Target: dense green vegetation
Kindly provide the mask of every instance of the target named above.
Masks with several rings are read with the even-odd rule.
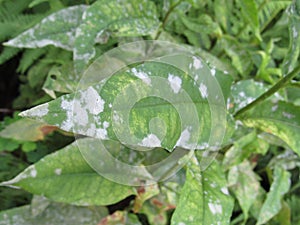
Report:
[[[178,225],[241,224],[295,225],[300,224],[299,206],[300,202],[300,22],[300,0],[292,0],[94,0],[77,1],[61,0],[0,0],[1,82],[1,91],[13,98],[13,102],[1,107],[2,119],[0,126],[0,225],[69,224],[105,225],[124,224]],[[9,89],[11,84],[19,87],[15,97]],[[111,154],[109,159],[105,154],[106,149]]]

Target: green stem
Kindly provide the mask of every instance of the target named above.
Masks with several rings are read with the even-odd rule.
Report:
[[[156,35],[154,39],[155,40],[157,40],[161,34],[163,29],[165,29],[167,21],[169,17],[172,12],[182,1],[183,0],[179,0],[179,1],[175,3],[175,4],[170,7],[165,16],[162,22],[162,26],[159,29],[159,30]]]
[[[265,100],[271,96],[286,85],[290,82],[290,80],[294,78],[300,71],[300,66],[297,66],[294,70],[285,76],[280,80],[273,86],[259,97],[249,104],[245,106],[245,107],[239,110],[234,116],[237,119],[241,117],[242,115],[243,114],[253,108],[257,105]]]

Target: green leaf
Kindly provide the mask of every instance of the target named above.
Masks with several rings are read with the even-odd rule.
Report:
[[[257,136],[257,134],[255,131],[245,135],[236,141],[234,143],[232,147],[227,151],[226,150],[225,156],[223,160],[223,166],[225,169],[229,169],[231,167],[239,164],[249,157],[254,153],[265,154],[269,148],[269,144],[264,140]]]
[[[38,215],[32,215],[31,206],[28,205],[0,212],[0,225],[53,225],[57,224],[72,225],[76,224],[85,225],[97,224],[101,218],[107,214],[107,210],[103,207],[98,207],[90,208],[67,205],[56,203],[51,203]]]
[[[68,50],[73,50],[75,33],[76,28],[81,24],[82,13],[86,10],[87,6],[83,5],[77,5],[61,10],[50,15],[45,18],[39,23],[32,28],[24,32],[15,38],[5,43],[5,45],[14,47],[23,48],[40,48],[48,45],[52,45]]]
[[[133,68],[122,71],[101,82],[75,94],[69,94],[50,102],[36,107],[21,114],[45,122],[51,125],[57,126],[64,130],[105,140],[109,139],[135,146],[154,147],[162,147],[172,151],[175,146],[202,149],[220,144],[223,137],[226,124],[225,104],[221,92],[215,88],[214,77],[209,74],[209,68],[203,67],[195,79],[177,68],[167,64],[158,62],[147,62]],[[123,123],[128,117],[128,125]],[[215,136],[210,136],[213,128]]]
[[[276,103],[269,102],[265,102],[257,106],[252,110],[250,112],[246,112],[242,120],[245,125],[251,127],[255,127],[279,137],[284,141],[300,156],[300,107],[286,102],[280,101]]]
[[[229,224],[229,222],[233,208],[233,201],[228,192],[226,179],[224,174],[216,161],[211,164],[205,171],[201,171],[198,160],[195,156],[190,163],[189,162],[186,174],[186,181],[181,191],[179,202],[173,215],[171,221],[171,225],[180,225],[184,224],[191,225],[221,224],[224,225]]]
[[[35,121],[30,119],[24,118],[23,118],[11,124],[6,127],[1,131],[0,132],[0,136],[6,138],[13,139],[21,141],[34,141],[43,140],[45,135],[46,134],[58,128],[53,127],[49,127],[47,124]]]
[[[241,6],[242,12],[244,18],[250,25],[255,34],[256,37],[260,40],[261,40],[259,28],[259,22],[258,11],[256,3],[254,0],[242,0],[240,1],[239,1]]]
[[[233,105],[229,106],[234,109],[232,110],[235,112],[244,107],[253,101],[261,95],[268,90],[269,86],[263,83],[254,81],[255,80],[242,80],[232,85],[231,91],[231,95],[233,100],[231,103]],[[271,99],[278,100],[278,99],[282,99],[280,95],[276,93]]]
[[[260,29],[262,32],[282,10],[286,9],[291,3],[291,0],[280,0],[276,1],[263,1],[263,6],[259,12],[258,17],[259,15]]]
[[[248,213],[251,207],[254,203],[259,190],[260,184],[257,178],[257,176],[253,171],[251,166],[249,162],[245,160],[244,162],[236,166],[233,166],[230,170],[228,176],[228,182],[231,187],[231,189],[237,198],[242,209],[244,214],[244,221],[247,221],[248,217]]]
[[[106,205],[115,203],[130,195],[135,194],[134,188],[114,183],[114,182],[107,180],[95,172],[87,163],[84,159],[79,150],[76,143],[74,143],[52,154],[48,155],[38,162],[30,166],[12,180],[0,184],[2,186],[20,187],[32,193],[44,196],[55,201],[74,204],[77,205]],[[89,140],[82,140],[87,144]],[[81,140],[77,140],[79,145]]]
[[[91,5],[86,11],[83,16],[83,22],[78,28],[76,32],[74,52],[75,70],[77,75],[82,73],[89,62],[96,54],[94,46],[96,37],[108,32],[120,37],[125,36],[139,36],[152,34],[159,26],[158,18],[155,5],[152,1],[144,0],[123,0],[121,5],[118,0],[100,0]]]
[[[289,190],[290,186],[290,173],[279,167],[275,167],[274,174],[273,182],[268,193],[265,201],[260,212],[260,213],[257,224],[258,225],[264,224],[277,214],[280,210],[282,206],[281,205],[281,200],[284,194]]]
[[[290,7],[288,11],[289,21],[289,33],[290,41],[288,53],[287,53],[283,63],[283,73],[286,74],[292,71],[299,62],[300,46],[300,11],[299,6],[297,8],[297,4],[299,5],[299,0],[296,0]]]

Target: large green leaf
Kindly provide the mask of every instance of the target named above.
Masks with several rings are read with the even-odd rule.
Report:
[[[266,132],[271,133],[277,136],[287,143],[299,156],[300,154],[300,107],[292,104],[281,101],[275,103],[269,102],[265,102],[257,106],[252,110],[248,112],[243,115],[243,120],[244,124],[251,127],[255,127],[261,129]]]
[[[210,68],[203,66],[200,72],[193,77],[188,75],[171,65],[158,62],[148,62],[118,73],[103,81],[84,90],[80,90],[77,94],[70,94],[22,113],[23,116],[27,116],[59,127],[64,130],[96,138],[116,140],[129,145],[151,147],[162,147],[172,151],[176,147],[204,149],[210,146],[221,144],[226,124],[225,105],[221,90],[217,90],[215,77],[210,75]],[[201,62],[197,58],[192,58],[197,69]]]
[[[258,225],[264,224],[277,214],[280,210],[282,206],[281,205],[281,200],[284,194],[289,190],[290,186],[290,173],[279,167],[275,167],[274,174],[274,179],[269,192],[267,195],[266,199],[261,209],[257,224]]]
[[[14,47],[23,48],[38,48],[43,47],[48,45],[52,45],[63,48],[67,50],[73,50],[74,40],[76,28],[81,24],[82,13],[86,10],[87,6],[83,5],[77,5],[61,10],[50,15],[45,18],[39,23],[32,28],[26,31],[15,38],[5,43],[5,45]]]
[[[67,225],[72,225],[76,224],[85,225],[97,224],[103,217],[107,215],[107,209],[103,207],[97,207],[91,208],[83,207],[68,205],[57,203],[48,203],[42,210],[38,209],[40,212],[36,215],[33,210],[32,205],[30,206],[28,205],[0,212],[0,225],[56,225],[60,224]]]
[[[174,225],[184,225],[182,224],[193,225],[221,224],[224,225],[229,224],[230,219],[233,208],[233,201],[228,192],[226,179],[224,174],[216,161],[211,164],[205,171],[201,171],[198,161],[195,156],[188,165],[186,176],[186,181],[181,191],[179,202],[173,215],[171,224]]]
[[[83,15],[83,23],[77,28],[74,52],[75,68],[78,75],[86,68],[87,64],[95,55],[95,51],[94,46],[96,38],[107,32],[117,36],[139,36],[152,34],[157,29],[159,25],[156,8],[152,1],[144,0],[123,0],[121,5],[118,0],[99,0],[90,6]]]
[[[244,213],[244,221],[247,221],[248,217],[248,213],[251,207],[255,201],[257,196],[260,185],[259,181],[258,181],[257,177],[253,171],[249,162],[245,160],[244,162],[236,166],[233,166],[230,170],[228,176],[228,182],[232,189],[235,195],[238,200],[241,207]]]
[[[134,193],[135,195],[135,190],[131,187],[118,184],[110,181],[97,174],[87,163],[84,159],[79,150],[76,143],[74,143],[54,153],[47,156],[35,164],[30,166],[12,180],[6,182],[2,182],[0,185],[7,186],[20,187],[34,194],[41,195],[58,202],[71,203],[77,205],[106,205],[115,203]]]

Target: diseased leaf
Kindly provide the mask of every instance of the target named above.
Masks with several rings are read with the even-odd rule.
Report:
[[[179,201],[171,220],[171,225],[180,225],[185,224],[189,225],[210,224],[220,224],[224,225],[229,224],[230,219],[233,208],[233,201],[228,191],[225,176],[221,169],[216,161],[211,164],[205,171],[201,171],[198,160],[195,157],[189,162],[186,175],[186,181],[182,189]]]
[[[99,0],[90,6],[85,12],[83,16],[83,21],[76,31],[74,54],[75,70],[77,75],[81,75],[89,62],[95,55],[95,51],[94,46],[96,37],[102,35],[105,31],[121,37],[124,36],[140,36],[152,34],[159,26],[155,4],[151,1],[143,0],[123,0],[121,5],[118,0]]]
[[[130,195],[135,194],[135,190],[131,187],[115,183],[104,178],[94,171],[87,163],[84,159],[79,150],[76,143],[74,143],[54,153],[47,156],[35,164],[30,166],[12,180],[0,183],[1,186],[7,186],[20,187],[32,193],[44,196],[55,201],[74,204],[75,205],[106,205],[115,203]],[[88,140],[82,140],[88,143]],[[81,140],[78,140],[79,144]]]
[[[47,125],[47,124],[32,120],[31,119],[23,118],[5,127],[5,129],[0,132],[0,136],[6,138],[13,139],[21,141],[34,141],[43,140],[45,136],[46,135],[52,132],[58,128],[56,127]]]
[[[300,107],[292,104],[280,101],[276,103],[269,102],[265,102],[257,106],[252,110],[244,114],[242,120],[245,125],[251,127],[255,127],[279,137],[284,141],[300,156]]]
[[[107,213],[106,208],[98,207],[90,208],[74,206],[70,205],[66,205],[58,203],[50,203],[40,214],[36,215],[32,215],[31,206],[28,205],[11,209],[4,211],[0,211],[0,225],[56,225],[60,224],[67,225],[72,225],[76,224],[85,225],[97,224]]]
[[[258,225],[264,224],[277,214],[280,210],[282,206],[281,204],[281,200],[284,194],[289,190],[290,186],[290,173],[279,167],[275,167],[274,174],[273,182],[268,193],[265,201],[261,209],[257,224]]]
[[[251,166],[249,162],[245,160],[245,161],[238,165],[231,168],[228,175],[228,182],[232,190],[239,202],[244,214],[244,221],[247,221],[248,217],[248,213],[251,207],[255,201],[259,190],[260,184],[255,173],[253,171]]]
[[[300,16],[299,1],[294,1],[294,3],[290,6],[288,10],[289,22],[289,33],[290,41],[289,48],[283,63],[283,73],[286,74],[292,71],[299,62],[300,46]]]
[[[32,28],[24,32],[15,38],[5,43],[5,45],[14,47],[23,48],[40,48],[48,45],[52,45],[68,50],[72,51],[73,49],[76,29],[81,23],[82,14],[86,10],[87,6],[83,5],[78,5],[63,9],[50,15],[45,18],[39,23]]]
[[[176,147],[203,149],[220,144],[224,135],[226,123],[225,105],[222,91],[216,88],[215,78],[211,76],[209,68],[204,66],[200,68],[201,61],[193,57],[190,66],[196,65],[201,71],[195,75],[189,76],[182,71],[168,64],[157,62],[148,62],[118,73],[98,84],[92,86],[75,94],[70,94],[22,113],[23,116],[27,116],[59,127],[64,130],[96,138],[116,140],[133,146],[156,147],[162,147],[172,151]],[[211,136],[211,132],[215,133]]]

